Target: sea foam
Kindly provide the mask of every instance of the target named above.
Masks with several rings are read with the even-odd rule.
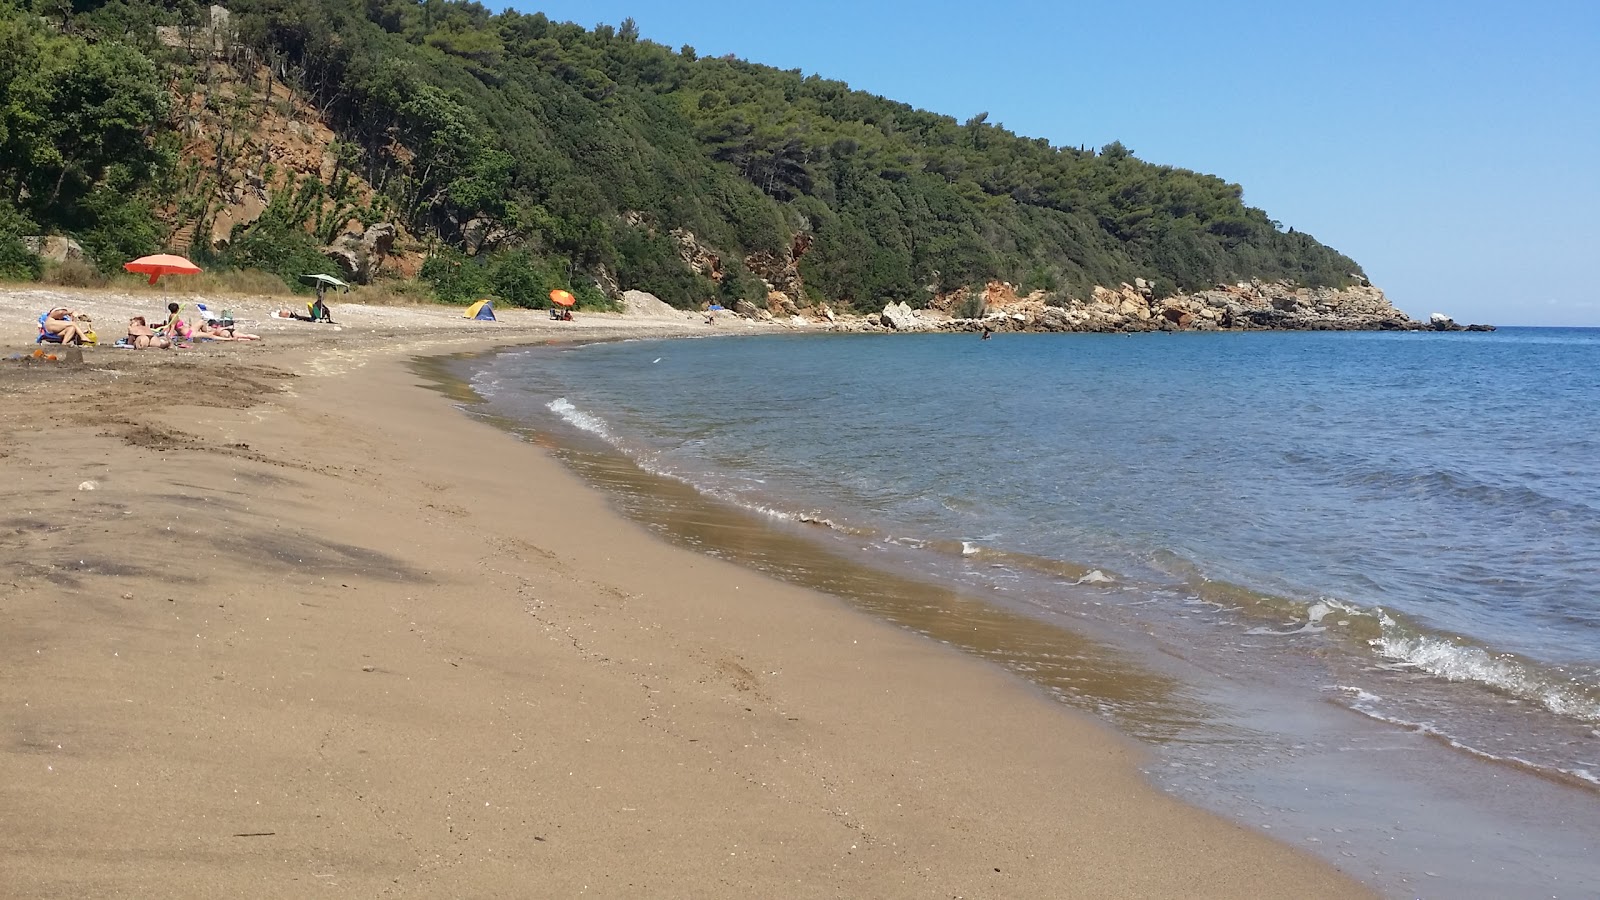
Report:
[[[558,415],[561,419],[578,428],[609,440],[612,435],[604,420],[579,409],[564,397],[549,401],[547,408]]]
[[[1386,634],[1370,643],[1376,651],[1387,658],[1452,682],[1475,682],[1492,688],[1518,699],[1536,702],[1554,714],[1590,722],[1600,722],[1600,703],[1574,682],[1558,682],[1508,654],[1493,654],[1482,648],[1433,637]]]

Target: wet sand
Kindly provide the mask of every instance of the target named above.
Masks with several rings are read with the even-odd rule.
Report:
[[[542,450],[463,415],[408,367],[408,358],[502,343],[637,334],[698,333],[691,323],[592,318],[576,330],[528,316],[489,333],[451,320],[458,312],[350,309],[340,333],[287,322],[260,344],[165,354],[91,349],[84,368],[0,364],[0,557],[0,734],[0,893],[17,896],[1118,896],[1361,896],[1364,889],[1319,861],[1155,791],[1138,776],[1138,748],[995,667],[796,586],[663,542],[618,514]],[[6,356],[30,336],[4,332]]]

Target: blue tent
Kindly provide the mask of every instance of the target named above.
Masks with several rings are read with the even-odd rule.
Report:
[[[497,321],[492,304],[492,300],[484,299],[473,304],[463,313],[462,317],[482,321]]]

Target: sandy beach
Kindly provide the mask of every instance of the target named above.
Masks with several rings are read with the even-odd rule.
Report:
[[[541,449],[464,415],[407,366],[411,358],[519,343],[707,333],[698,316],[587,315],[559,324],[536,312],[502,311],[499,325],[466,322],[451,308],[334,306],[339,328],[269,319],[267,299],[226,302],[264,342],[169,351],[86,350],[84,365],[0,363],[0,809],[0,895],[23,897],[571,897],[1364,897],[1361,885],[1295,849],[1158,793],[1140,778],[1137,747],[994,667],[813,593],[663,542],[621,516]],[[32,350],[33,318],[59,301],[93,312],[103,340],[132,314],[158,308],[156,297],[0,290],[0,357]]]

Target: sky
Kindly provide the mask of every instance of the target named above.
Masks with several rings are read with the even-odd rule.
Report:
[[[1600,326],[1600,3],[1595,0],[1496,2],[1161,0],[990,0],[986,2],[730,2],[726,0],[553,0],[512,5],[588,26],[634,18],[644,39],[840,80],[860,89],[964,121],[979,112],[1016,133],[1065,145],[1098,147],[1119,140],[1143,160],[1210,173],[1243,186],[1247,203],[1353,257],[1396,305],[1417,319],[1441,311],[1466,324]]]

